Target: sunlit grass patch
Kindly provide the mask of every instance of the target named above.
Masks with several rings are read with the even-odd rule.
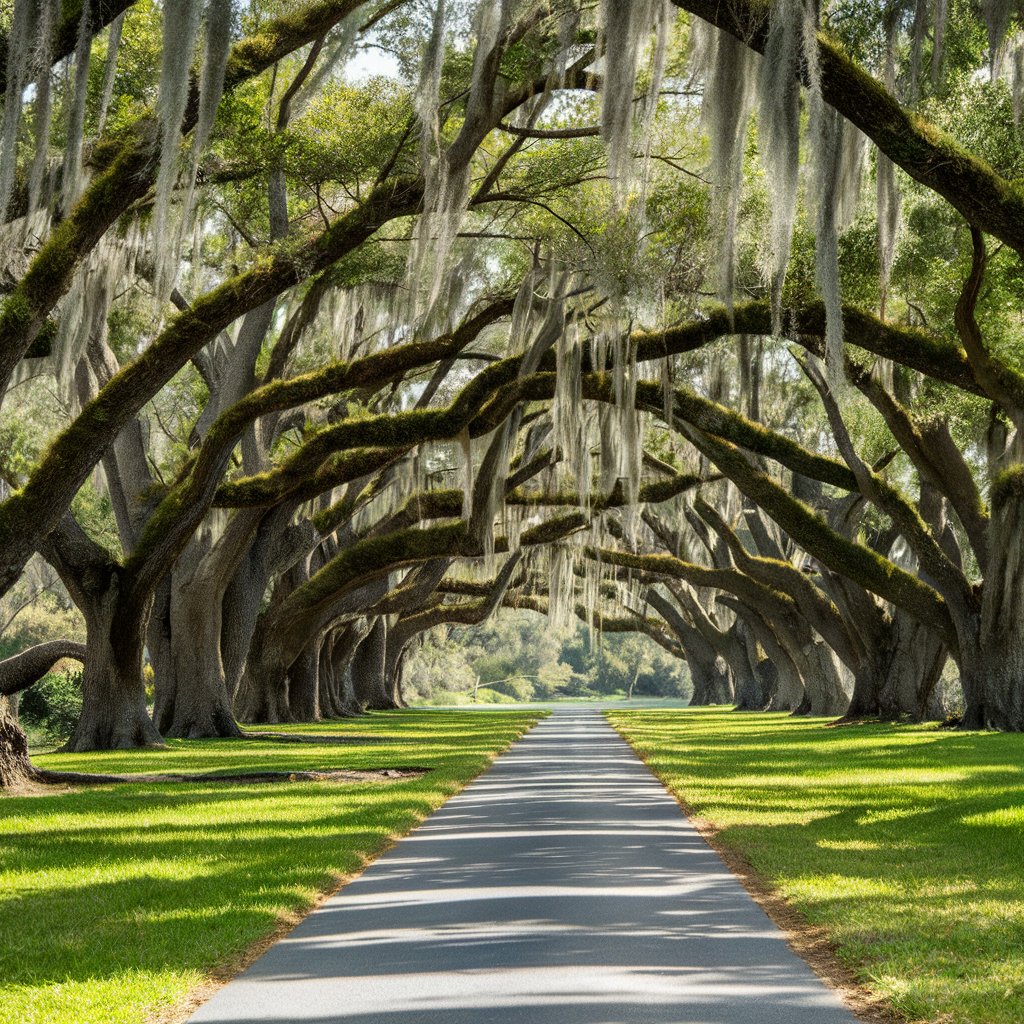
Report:
[[[1024,1019],[1024,735],[946,732],[935,728],[872,724],[836,728],[823,721],[709,709],[614,711],[607,716],[692,812],[718,828],[720,841],[739,853],[814,924],[826,926],[845,963],[911,1020],[941,1021],[945,1024],[1017,1024]]]
[[[165,750],[42,756],[36,763],[58,770],[105,773],[294,771],[303,769],[423,767],[430,770],[420,777],[373,783],[305,782],[261,784],[127,784],[0,800],[0,1020],[26,1024],[138,1024],[180,1002],[215,969],[235,959],[363,865],[486,767],[490,759],[539,718],[537,713],[472,711],[398,711],[353,721],[273,728],[278,731],[353,738],[353,743],[281,743],[270,741],[172,741]]]

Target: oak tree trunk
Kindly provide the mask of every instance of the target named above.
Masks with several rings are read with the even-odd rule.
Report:
[[[788,651],[799,669],[804,688],[804,699],[794,711],[795,714],[806,714],[812,716],[837,716],[845,714],[850,702],[850,697],[843,682],[841,667],[832,649],[823,640],[815,639],[810,644]]]
[[[289,710],[293,721],[302,722],[314,722],[321,720],[321,709],[319,695],[319,675],[320,643],[315,639],[305,646],[300,654],[288,669],[288,682]]]
[[[982,597],[978,664],[960,665],[967,707],[964,724],[969,727],[985,726],[1006,731],[1024,731],[1024,544],[1024,466],[1016,465],[998,478],[992,489],[992,512],[990,524],[989,564]]]
[[[115,575],[112,584],[105,593],[95,596],[83,610],[86,618],[87,648],[82,680],[83,707],[80,720],[63,749],[71,752],[136,748],[162,745],[162,738],[149,717],[142,673],[142,659],[148,611],[129,599],[121,599]]]
[[[154,718],[158,729],[164,736],[189,739],[238,737],[242,734],[235,720],[227,690],[221,653],[222,589],[215,581],[203,576],[190,576],[183,583],[176,572],[172,581],[170,605],[170,635],[175,641],[171,646],[170,673],[157,688]]]
[[[363,709],[356,693],[353,672],[353,662],[359,646],[369,631],[369,625],[365,619],[360,619],[346,630],[342,637],[336,641],[331,651],[335,702],[340,717],[357,717],[363,714]]]
[[[394,710],[401,706],[395,701],[386,677],[387,623],[385,616],[378,616],[369,633],[356,650],[352,665],[352,676],[356,694],[360,704],[368,710]]]
[[[771,691],[759,669],[759,662],[756,642],[745,627],[737,620],[730,629],[735,642],[731,645],[735,655],[728,662],[733,675],[734,697],[736,709],[742,711],[762,711],[768,703]]]
[[[905,613],[897,610],[892,625],[891,637],[888,649],[884,651],[885,662],[881,669],[878,713],[883,718],[893,720],[906,719],[916,722],[925,721],[934,711],[933,697],[947,659],[947,651],[941,639],[932,631]]]
[[[33,778],[34,772],[28,754],[28,744],[24,732],[20,729],[9,710],[7,698],[0,696],[0,791],[19,789]]]
[[[234,699],[234,711],[239,721],[256,724],[276,724],[291,721],[288,696],[287,677],[287,666],[281,663],[283,656],[278,643],[262,629],[258,620],[241,681]]]
[[[323,639],[320,645],[317,676],[318,686],[318,697],[320,712],[323,718],[330,719],[341,717],[340,703],[337,699],[338,687],[338,682],[335,676],[332,654],[334,645],[338,640],[337,633],[328,633]]]

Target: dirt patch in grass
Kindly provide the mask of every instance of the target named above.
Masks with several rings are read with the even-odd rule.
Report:
[[[7,791],[7,795],[19,797],[50,794],[73,787],[121,784],[178,783],[195,783],[235,785],[306,782],[370,783],[388,783],[421,777],[431,769],[420,767],[400,767],[373,769],[317,769],[313,770],[249,772],[234,774],[212,773],[140,773],[106,774],[51,771],[39,771],[35,780],[20,789]]]
[[[290,733],[270,731],[245,731],[242,738],[248,740],[265,741],[279,743],[301,743],[321,745],[351,745],[384,744],[395,741],[388,737],[357,734],[330,735],[302,733]]]

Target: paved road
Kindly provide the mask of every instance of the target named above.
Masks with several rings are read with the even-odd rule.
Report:
[[[802,1024],[854,1024],[838,999],[786,945],[780,933],[686,820],[677,805],[596,710],[574,708],[555,711],[481,776],[308,918],[190,1018],[197,1024],[293,1024]]]

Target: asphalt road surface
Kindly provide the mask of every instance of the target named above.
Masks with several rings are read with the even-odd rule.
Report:
[[[195,1024],[293,1024],[853,1024],[855,1019],[838,998],[787,946],[782,935],[686,819],[673,799],[595,709],[559,708],[498,759],[492,767],[310,916],[193,1015]]]

